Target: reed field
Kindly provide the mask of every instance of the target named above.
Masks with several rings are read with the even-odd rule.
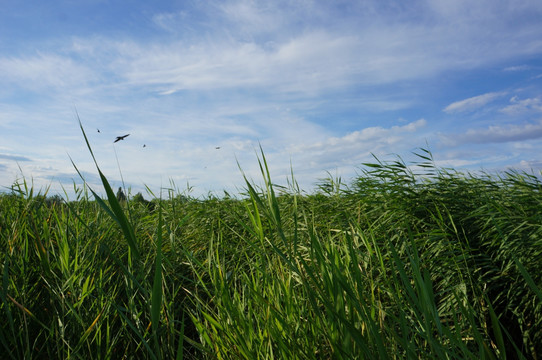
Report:
[[[76,188],[76,197],[68,200],[37,192],[22,178],[0,197],[0,359],[509,359],[541,359],[542,350],[542,183],[537,176],[513,171],[498,175],[462,173],[435,167],[429,150],[419,149],[415,164],[405,164],[400,158],[364,164],[351,184],[332,177],[320,181],[317,192],[305,193],[297,187],[294,174],[286,187],[274,185],[263,151],[258,158],[262,177],[256,182],[246,178],[243,195],[194,199],[172,189],[147,201],[139,194],[120,201],[97,165],[104,189]],[[93,192],[98,190],[107,194],[103,199]]]

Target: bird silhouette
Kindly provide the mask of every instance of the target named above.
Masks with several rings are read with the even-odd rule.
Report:
[[[100,133],[100,131],[101,130],[97,129],[97,132]]]
[[[117,136],[115,141],[113,142],[115,143],[121,140],[123,140],[128,136],[131,134],[127,134],[123,136]]]

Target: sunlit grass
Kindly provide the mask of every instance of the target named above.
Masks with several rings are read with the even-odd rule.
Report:
[[[76,189],[76,200],[64,201],[38,193],[22,178],[9,193],[0,196],[1,300],[0,351],[6,359],[70,358],[229,359],[280,359],[425,358],[468,359],[534,358],[542,352],[542,199],[540,178],[523,173],[511,172],[498,176],[464,174],[434,167],[430,152],[421,148],[418,163],[408,167],[401,159],[365,164],[358,177],[348,185],[335,178],[322,179],[316,194],[302,193],[292,176],[289,188],[274,186],[263,151],[259,160],[263,186],[258,186],[246,178],[245,193],[239,197],[196,199],[172,191],[147,203],[140,195],[119,203],[106,177],[95,163],[107,198],[101,199],[93,188]]]

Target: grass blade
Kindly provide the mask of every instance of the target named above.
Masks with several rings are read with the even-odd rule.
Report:
[[[155,352],[159,360],[161,358],[160,351],[160,343],[158,337],[158,331],[160,323],[160,314],[162,306],[162,220],[162,208],[160,204],[159,207],[158,222],[157,231],[156,254],[153,285],[152,289],[151,306],[151,313],[152,329],[155,346]]]

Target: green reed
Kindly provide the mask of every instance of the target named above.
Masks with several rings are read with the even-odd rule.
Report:
[[[542,264],[539,260],[542,252],[541,182],[536,176],[512,171],[498,176],[466,174],[434,166],[430,151],[419,149],[416,163],[407,165],[400,159],[365,164],[350,185],[337,178],[322,179],[315,194],[301,192],[292,174],[288,188],[274,185],[263,150],[258,160],[264,185],[258,186],[245,177],[245,193],[238,197],[195,199],[177,192],[173,183],[166,199],[154,197],[150,203],[138,195],[119,202],[106,176],[95,161],[106,197],[87,187],[76,189],[76,199],[60,201],[37,191],[23,179],[13,185],[10,192],[0,195],[0,246],[2,250],[0,290],[0,352],[8,359],[68,358],[231,359],[299,359],[406,358],[471,359],[534,358],[542,351]],[[92,158],[92,148],[80,126]]]

